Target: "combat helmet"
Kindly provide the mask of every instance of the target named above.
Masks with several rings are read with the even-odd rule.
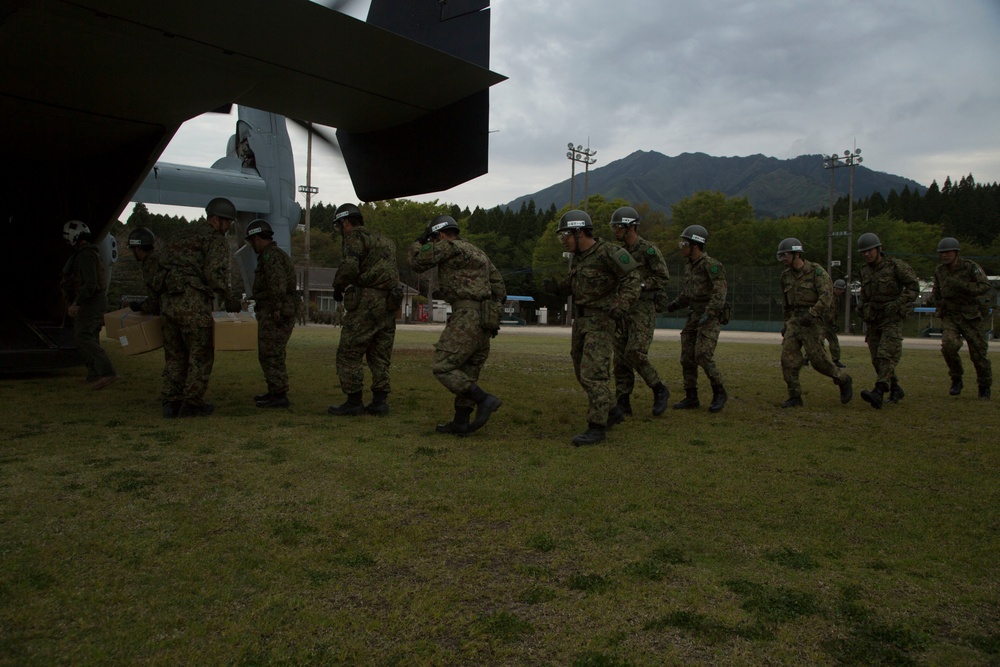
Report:
[[[155,244],[155,235],[149,228],[139,228],[132,231],[129,235],[127,245],[131,248],[152,248]]]
[[[236,221],[237,213],[235,205],[228,199],[222,197],[218,197],[211,200],[206,207],[206,213],[209,217],[214,216],[232,221]]]
[[[632,207],[620,207],[613,212],[610,225],[614,226],[618,225],[631,226],[639,225],[639,216],[636,210]]]
[[[783,240],[779,243],[778,249],[776,254],[778,261],[781,261],[783,255],[787,253],[802,253],[804,250],[803,246],[800,240],[794,237],[790,237]]]
[[[67,243],[72,246],[76,244],[80,237],[85,234],[87,240],[91,239],[92,235],[88,226],[80,220],[70,220],[63,225],[63,236]]]
[[[879,238],[876,234],[868,232],[869,233],[863,233],[858,239],[858,251],[863,252],[874,248],[881,247],[881,242]]]
[[[557,229],[557,233],[564,231],[573,231],[579,229],[593,229],[593,225],[591,217],[586,212],[576,209],[567,212],[560,218]]]
[[[833,289],[839,289],[846,290],[847,286],[845,279],[837,279],[833,284]]]
[[[936,252],[939,253],[953,251],[957,252],[960,251],[960,245],[957,239],[953,237],[944,237],[938,244]]]
[[[251,236],[257,235],[270,240],[273,236],[273,230],[270,224],[266,221],[262,219],[257,219],[249,223],[245,237],[248,241]]]
[[[362,214],[359,208],[355,205],[351,203],[346,203],[339,205],[335,212],[334,221],[335,225],[339,223],[346,218],[358,218],[363,220]]]
[[[459,231],[459,227],[454,218],[448,215],[440,215],[432,219],[428,225],[426,231],[427,236],[438,234],[446,230],[452,230]]]
[[[704,245],[707,241],[708,233],[706,228],[700,225],[691,225],[686,227],[681,234],[681,238],[685,239],[692,242]]]

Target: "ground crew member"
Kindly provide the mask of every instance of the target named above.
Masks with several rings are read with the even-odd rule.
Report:
[[[68,302],[67,315],[73,319],[73,333],[75,343],[87,370],[84,380],[91,383],[93,389],[100,390],[119,379],[110,359],[100,344],[100,333],[107,308],[107,294],[106,269],[101,258],[98,246],[93,243],[93,236],[87,225],[77,220],[70,220],[63,226],[63,237],[74,251],[63,267],[63,287]]]
[[[872,390],[863,390],[860,396],[875,409],[881,409],[884,400],[895,404],[904,397],[905,393],[899,384],[895,371],[902,354],[902,325],[905,318],[912,310],[913,304],[919,293],[917,276],[911,267],[901,260],[886,257],[882,251],[881,242],[876,234],[868,232],[861,235],[858,240],[858,249],[866,263],[861,267],[861,302],[858,313],[867,326],[866,338],[873,366],[877,375],[875,386]]]
[[[285,360],[287,343],[294,327],[300,301],[296,289],[295,269],[291,259],[273,240],[273,230],[268,222],[259,219],[251,222],[247,229],[246,240],[257,254],[257,264],[252,291],[258,328],[258,358],[267,384],[267,393],[253,397],[258,408],[285,408],[289,406],[288,391],[289,383]]]
[[[344,203],[335,212],[334,226],[342,235],[343,260],[333,282],[335,301],[343,302],[345,312],[336,361],[342,391],[347,395],[347,402],[329,407],[327,413],[338,416],[355,416],[365,414],[386,415],[388,411],[387,397],[391,390],[389,373],[396,326],[395,316],[401,297],[398,287],[399,280],[395,243],[381,233],[365,227],[362,213],[355,204]],[[362,400],[364,377],[363,360],[367,361],[372,377],[372,403],[365,407]]]
[[[727,294],[727,284],[725,272],[721,263],[704,252],[708,234],[707,229],[700,225],[691,225],[683,230],[679,244],[682,255],[687,261],[682,292],[667,307],[668,313],[684,308],[689,308],[688,318],[681,332],[681,363],[686,397],[672,407],[676,409],[694,409],[700,406],[697,387],[699,366],[704,370],[711,384],[714,396],[708,410],[714,413],[722,410],[728,398],[723,382],[723,378],[714,361],[714,355],[723,319],[728,322],[726,298]]]
[[[452,309],[443,332],[435,347],[432,373],[454,396],[455,417],[451,422],[438,425],[436,431],[461,436],[479,429],[486,423],[492,413],[501,407],[500,399],[484,391],[478,384],[480,372],[489,355],[491,338],[499,331],[501,307],[506,298],[505,285],[500,273],[482,250],[461,238],[458,225],[451,216],[441,215],[431,221],[423,235],[410,246],[407,256],[408,263],[417,274],[437,266],[439,290]],[[476,418],[469,423],[474,407],[476,411]]]
[[[568,277],[559,288],[560,293],[573,296],[574,319],[572,329],[571,355],[577,379],[588,395],[587,430],[571,439],[574,446],[595,444],[605,439],[607,429],[624,420],[624,413],[615,403],[611,384],[610,371],[614,350],[614,334],[617,322],[623,319],[639,297],[640,283],[636,262],[626,250],[593,236],[593,222],[585,211],[571,210],[562,216],[558,224],[557,234],[565,249],[574,255]]]
[[[129,235],[127,243],[129,248],[140,265],[147,294],[146,299],[130,301],[129,306],[132,311],[139,312],[149,315],[160,315],[163,295],[165,276],[165,271],[161,268],[159,260],[155,252],[155,236],[149,228],[139,228],[132,231]]]
[[[664,258],[656,246],[638,235],[639,215],[633,207],[620,207],[613,213],[610,224],[617,243],[631,254],[636,263],[641,287],[640,297],[617,325],[614,342],[614,375],[616,388],[617,402],[625,415],[632,415],[630,396],[634,387],[636,372],[653,392],[653,416],[659,416],[667,409],[670,392],[647,357],[652,342],[657,312],[666,305],[666,287],[670,278]]]
[[[162,399],[164,417],[193,417],[211,415],[214,406],[204,401],[214,362],[212,300],[218,296],[227,312],[236,313],[241,311],[241,303],[230,287],[230,256],[225,236],[238,215],[235,206],[227,199],[219,197],[211,200],[206,207],[205,223],[193,223],[176,235],[161,253],[161,263],[166,272],[165,283],[166,298],[162,304],[165,355],[164,384]]]
[[[937,315],[942,320],[942,354],[948,367],[952,383],[949,393],[954,396],[959,395],[963,387],[963,368],[959,353],[964,339],[968,346],[970,358],[976,371],[980,399],[990,399],[992,381],[991,364],[988,354],[988,343],[985,331],[985,322],[991,307],[993,289],[981,267],[973,261],[960,258],[960,246],[957,238],[945,237],[938,244],[937,251],[941,262],[935,270],[932,296]]]
[[[804,347],[814,369],[832,379],[840,389],[840,401],[845,404],[849,402],[853,395],[851,376],[839,370],[827,357],[823,349],[823,337],[826,326],[824,320],[831,308],[833,288],[829,276],[820,265],[802,258],[803,246],[797,238],[786,238],[778,245],[777,258],[786,268],[781,275],[784,323],[781,359],[782,373],[788,389],[788,399],[781,404],[782,408],[798,407],[803,405],[799,373],[803,365],[802,347]]]

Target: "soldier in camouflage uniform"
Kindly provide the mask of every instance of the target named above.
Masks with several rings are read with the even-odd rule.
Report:
[[[165,298],[161,304],[165,353],[164,386],[161,398],[164,418],[205,416],[212,413],[214,407],[204,401],[214,362],[213,331],[214,323],[212,314],[213,300],[216,296],[223,301],[226,312],[241,312],[241,304],[230,288],[230,257],[225,236],[236,217],[236,207],[226,198],[215,198],[206,206],[206,222],[191,224],[162,249],[160,262],[165,271]]]
[[[991,363],[988,356],[988,343],[985,333],[985,321],[992,303],[992,287],[981,267],[974,262],[959,257],[960,245],[956,238],[946,237],[939,243],[937,250],[941,262],[934,273],[933,302],[942,321],[942,353],[948,367],[952,383],[949,393],[954,396],[959,395],[963,387],[963,368],[959,353],[964,337],[977,377],[979,398],[990,400],[992,382]]]
[[[137,300],[129,302],[130,309],[134,312],[141,312],[148,315],[160,315],[164,289],[165,271],[161,268],[159,259],[155,252],[155,236],[149,228],[140,228],[131,232],[128,238],[128,245],[136,259],[140,264],[144,283],[148,294],[146,299],[141,301]]]
[[[707,240],[707,231],[702,225],[691,225],[682,232],[679,244],[682,254],[687,260],[683,288],[678,297],[666,307],[668,313],[684,308],[689,308],[688,318],[681,332],[681,363],[686,397],[672,407],[676,409],[694,409],[700,406],[697,387],[699,366],[703,368],[712,386],[713,396],[709,411],[714,413],[722,410],[728,398],[723,382],[723,378],[714,361],[714,356],[723,318],[728,322],[726,298],[727,294],[727,283],[724,269],[721,263],[704,252],[704,247]]]
[[[841,361],[841,347],[839,341],[838,313],[842,308],[841,300],[846,292],[847,286],[846,281],[838,278],[833,284],[833,297],[824,317],[824,336],[829,345],[831,360],[837,368],[846,368]]]
[[[455,415],[453,421],[436,426],[438,432],[465,435],[481,428],[502,403],[497,397],[484,391],[478,384],[480,372],[489,355],[491,338],[498,333],[501,307],[506,298],[505,284],[499,272],[483,251],[461,238],[458,225],[452,217],[443,214],[433,219],[424,234],[411,245],[408,252],[408,263],[416,273],[422,273],[436,266],[441,295],[451,304],[452,312],[436,345],[432,369],[434,375],[454,396]],[[472,408],[476,408],[476,419],[470,423]]]
[[[799,373],[803,365],[802,350],[804,346],[815,370],[833,379],[835,385],[840,386],[840,401],[846,405],[853,396],[851,377],[838,369],[827,357],[823,349],[823,338],[825,327],[824,317],[830,311],[833,298],[831,281],[827,273],[820,265],[802,258],[803,246],[797,238],[786,238],[778,246],[777,259],[787,267],[781,274],[784,322],[781,361],[782,372],[788,389],[788,399],[781,404],[782,409],[803,406]]]
[[[861,302],[858,313],[867,326],[866,340],[877,379],[873,390],[863,390],[860,396],[875,409],[882,409],[884,395],[888,394],[887,402],[896,403],[904,397],[905,393],[899,384],[895,371],[902,354],[902,325],[905,318],[912,310],[913,304],[919,293],[918,279],[913,269],[901,260],[886,257],[882,252],[880,239],[873,233],[863,233],[858,240],[858,249],[866,263],[861,268]]]
[[[253,397],[258,408],[286,408],[290,405],[287,395],[289,383],[286,367],[286,346],[294,327],[300,301],[296,289],[295,269],[291,259],[273,240],[273,231],[269,223],[263,220],[255,220],[247,227],[246,240],[253,248],[257,255],[257,264],[252,291],[258,328],[258,358],[267,384],[267,393]]]
[[[336,360],[341,389],[348,396],[345,404],[328,406],[328,414],[354,416],[365,414],[384,415],[388,413],[387,397],[390,392],[390,366],[396,326],[395,318],[399,294],[395,243],[381,233],[364,227],[363,217],[357,206],[348,203],[340,205],[335,213],[335,225],[342,235],[343,260],[334,279],[334,300],[344,302],[345,313]],[[364,377],[362,360],[366,360],[372,375],[372,403],[365,407],[362,400]]]
[[[638,235],[639,215],[633,207],[621,207],[614,212],[610,223],[617,242],[631,254],[637,265],[641,288],[640,297],[615,329],[614,368],[617,402],[625,415],[632,416],[631,397],[637,372],[653,393],[653,416],[659,416],[667,409],[670,392],[647,357],[653,338],[657,311],[666,305],[666,287],[670,279],[664,258],[656,246]]]
[[[92,383],[92,388],[98,390],[108,386],[119,378],[107,354],[100,344],[100,333],[107,308],[106,274],[98,246],[92,243],[93,237],[88,227],[81,221],[73,220],[64,224],[63,237],[74,251],[63,267],[63,285],[68,302],[67,315],[73,319],[74,340],[87,368],[86,381]]]
[[[636,262],[626,250],[593,236],[593,225],[588,213],[573,209],[560,218],[557,232],[565,250],[574,255],[567,280],[559,287],[560,293],[572,295],[575,318],[573,322],[571,352],[576,377],[588,396],[587,430],[571,439],[574,446],[597,444],[605,439],[607,429],[624,420],[624,413],[614,401],[610,373],[614,349],[614,334],[617,322],[621,321],[640,296],[640,281]]]

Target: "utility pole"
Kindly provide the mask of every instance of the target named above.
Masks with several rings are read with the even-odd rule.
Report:
[[[311,208],[311,196],[318,193],[318,188],[311,186],[312,127],[311,122],[306,124],[308,129],[307,140],[307,159],[306,186],[298,186],[298,191],[306,194],[306,208],[304,218],[304,260],[303,283],[303,294],[305,310],[305,322],[309,323],[310,311],[310,290],[309,286],[310,262],[310,230]]]
[[[568,143],[568,150],[565,156],[571,160],[571,199],[570,206],[575,208],[575,164],[579,162],[585,165],[585,210],[587,212],[589,195],[589,165],[596,162],[596,150],[592,150],[588,147],[584,148],[581,144],[574,147],[573,143]]]
[[[847,261],[845,279],[848,285],[847,296],[845,300],[845,310],[844,323],[846,332],[851,332],[850,305],[851,297],[853,242],[853,197],[854,167],[863,162],[860,147],[853,150],[844,150],[843,155],[833,154],[824,157],[824,169],[829,169],[831,173],[830,196],[830,204],[827,263],[828,272],[832,273],[832,240],[834,236],[847,236]],[[833,232],[834,208],[834,170],[841,167],[848,167],[850,176],[849,183],[849,197],[848,228],[846,232]]]

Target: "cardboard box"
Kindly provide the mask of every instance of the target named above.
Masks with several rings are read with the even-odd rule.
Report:
[[[162,320],[158,315],[142,322],[122,328],[118,333],[118,339],[122,347],[123,354],[134,355],[158,349],[163,346]]]
[[[105,333],[108,338],[115,339],[119,338],[119,333],[123,328],[151,320],[159,317],[139,312],[134,312],[128,307],[105,314],[104,319]]]
[[[244,351],[257,350],[257,321],[249,312],[231,313],[221,311],[213,313],[214,325],[214,350],[219,351]]]

